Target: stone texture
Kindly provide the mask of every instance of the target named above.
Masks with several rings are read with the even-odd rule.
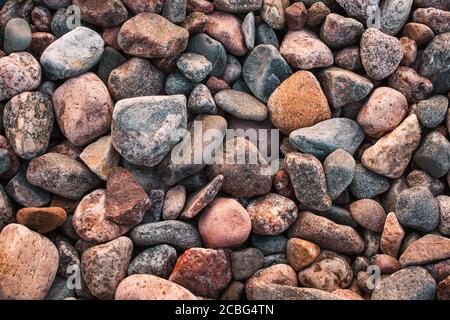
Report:
[[[241,251],[237,251],[232,253],[230,257],[233,279],[238,280],[244,280],[248,278],[254,274],[258,270],[262,268],[264,263],[264,257],[263,253],[259,250],[255,248],[248,248]]]
[[[193,53],[183,53],[177,61],[177,66],[181,73],[189,80],[193,82],[200,82],[206,78],[209,73],[212,69],[212,65],[210,61],[205,58],[204,56]]]
[[[400,66],[389,78],[389,87],[393,88],[401,93],[406,97],[409,102],[418,102],[422,100],[426,99],[433,89],[433,85],[431,81],[426,78],[421,76],[413,69],[405,67]]]
[[[380,9],[381,13],[380,21],[381,31],[389,35],[395,35],[401,30],[403,26],[407,21],[413,5],[413,0],[396,1],[394,0],[388,0],[381,3]]]
[[[367,169],[361,164],[357,162],[355,170],[355,176],[350,185],[350,189],[352,193],[357,199],[372,198],[385,192],[389,190],[390,186],[389,180],[383,176],[377,174]]]
[[[327,190],[330,197],[333,200],[337,199],[351,183],[353,179],[355,172],[356,163],[351,154],[341,149],[337,149],[337,150],[333,152],[324,160],[323,165],[325,175],[327,183]]]
[[[189,39],[188,46],[186,51],[202,55],[210,61],[212,65],[212,69],[210,73],[211,76],[221,76],[225,70],[227,61],[227,54],[225,49],[223,45],[218,41],[212,38],[204,33],[200,33]]]
[[[182,211],[186,201],[186,187],[181,184],[171,188],[166,192],[163,207],[163,220],[176,220]]]
[[[236,117],[240,119],[258,121],[262,121],[266,119],[268,114],[267,107],[261,102],[255,98],[251,95],[244,92],[239,91],[235,90],[224,90],[217,93],[214,97],[216,105],[226,112],[231,114]]]
[[[419,120],[424,127],[429,128],[434,128],[441,124],[445,119],[447,112],[449,103],[447,98],[442,95],[435,95],[425,100],[419,101],[416,108],[415,112]]]
[[[445,10],[441,10],[436,8],[419,8],[414,11],[412,18],[414,22],[418,23],[422,23],[428,26],[437,34],[442,34],[450,31],[449,21],[450,23],[450,12]]]
[[[25,51],[30,45],[32,36],[30,27],[27,21],[23,19],[19,18],[13,18],[7,23],[4,29],[4,39],[3,48],[6,54],[9,54],[15,52]]]
[[[278,264],[262,269],[258,271],[251,277],[247,280],[246,285],[246,295],[249,300],[255,299],[255,290],[256,292],[259,285],[270,285],[274,284],[290,286],[295,287],[297,286],[297,279],[295,271],[289,265],[285,264]]]
[[[363,24],[352,18],[347,18],[337,14],[331,12],[326,18],[321,28],[320,33],[320,38],[330,47],[335,48],[339,48],[346,47],[355,43],[364,31],[364,27]]]
[[[73,0],[72,3],[79,7],[81,15],[81,19],[91,24],[97,25],[103,27],[111,27],[119,25],[125,21],[128,16],[128,12],[122,1],[119,0],[105,1],[77,0]]]
[[[450,142],[441,134],[437,130],[426,135],[414,156],[414,163],[434,178],[441,178],[450,170]]]

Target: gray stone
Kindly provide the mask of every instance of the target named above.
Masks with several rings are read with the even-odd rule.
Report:
[[[108,79],[112,71],[127,61],[127,60],[120,52],[115,49],[111,47],[106,47],[100,60],[98,66],[97,74],[102,81],[106,84],[108,84]]]
[[[299,151],[312,154],[317,157],[324,158],[337,149],[341,149],[353,155],[364,139],[364,133],[362,129],[355,121],[345,118],[334,118],[320,122],[313,126],[296,130],[291,133],[289,137],[290,141]]]
[[[435,198],[438,204],[440,213],[440,217],[438,227],[440,233],[444,235],[449,236],[450,234],[450,196],[441,195]]]
[[[262,268],[264,264],[264,256],[262,252],[258,249],[254,248],[248,248],[241,251],[233,252],[230,256],[232,273],[235,280],[244,280],[248,278],[254,274],[258,270]]]
[[[68,283],[67,279],[57,276],[54,280],[45,298],[45,300],[64,300],[67,298],[73,298],[75,295],[75,290],[68,287]]]
[[[15,220],[15,213],[12,208],[11,203],[3,187],[4,186],[0,186],[0,231],[7,225],[14,222]]]
[[[68,23],[74,21],[74,10],[68,10],[65,8],[59,8],[55,13],[52,18],[51,27],[52,34],[59,38],[66,34],[74,29],[75,25]],[[80,21],[81,25],[85,26],[86,23],[84,21]]]
[[[14,18],[9,21],[6,25],[4,32],[4,50],[7,55],[14,52],[24,51],[28,48],[31,43],[32,37],[30,26],[26,20],[19,18]]]
[[[426,187],[413,187],[402,192],[399,196],[396,206],[396,214],[399,221],[402,225],[420,231],[429,232],[437,227],[439,220],[439,207],[431,192]]]
[[[170,73],[167,77],[165,85],[165,93],[168,95],[175,95],[182,94],[188,96],[193,89],[194,89],[197,84],[198,83],[192,82],[184,76],[181,72],[177,71]]]
[[[277,49],[279,49],[279,42],[276,34],[273,28],[271,27],[266,23],[262,23],[256,27],[255,37],[255,41],[256,45],[266,44],[267,45],[271,45],[275,47]]]
[[[355,174],[356,163],[351,154],[341,149],[338,149],[330,154],[323,163],[324,170],[327,182],[328,193],[333,201],[340,196],[345,189],[349,186],[352,181]]]
[[[264,255],[270,255],[278,253],[283,253],[286,251],[286,247],[288,239],[282,235],[270,236],[265,236],[254,234],[252,232],[251,239],[251,244],[255,247],[262,251]]]
[[[413,4],[413,0],[404,0],[400,1],[396,0],[386,0],[381,3],[380,12],[381,10],[381,21],[380,19],[381,30],[385,33],[391,35],[395,35],[401,30],[403,26],[407,21]]]
[[[435,130],[427,135],[417,150],[413,158],[415,163],[423,170],[435,178],[441,178],[450,170],[450,143],[442,134]]]
[[[320,37],[329,47],[334,48],[343,48],[353,44],[357,41],[363,32],[364,28],[363,24],[354,19],[341,16],[338,14],[332,13],[326,16],[325,22],[322,25],[320,32]]]
[[[271,267],[269,266],[280,264],[288,264],[288,262],[287,255],[284,253],[277,253],[279,254],[274,254],[265,256],[264,259],[264,268]]]
[[[447,114],[449,103],[448,99],[442,95],[436,95],[424,100],[417,103],[417,108],[415,112],[420,122],[424,127],[429,128],[434,128],[441,124],[444,121]]]
[[[204,33],[200,33],[190,38],[186,52],[190,52],[202,55],[212,63],[212,69],[209,75],[213,76],[220,77],[225,70],[227,61],[227,54],[222,44]]]
[[[162,244],[154,247],[149,248],[144,251],[137,256],[130,264],[128,268],[128,275],[137,274],[148,274],[167,279],[172,271],[173,267],[174,267],[177,260],[177,255],[176,250],[172,247],[166,244]]]
[[[361,163],[357,163],[355,171],[355,176],[350,185],[350,189],[353,195],[358,199],[372,198],[385,192],[390,189],[390,184],[388,179],[383,176],[374,173],[365,168]]]
[[[212,63],[203,56],[199,54],[191,53],[183,53],[177,61],[177,67],[185,77],[189,80],[193,82],[200,82],[205,79],[212,69]]]
[[[41,56],[40,61],[48,76],[52,80],[71,78],[84,73],[97,64],[101,58],[104,50],[104,42],[101,36],[94,31],[84,27],[77,27],[48,46]]]
[[[333,206],[328,211],[322,212],[318,212],[318,214],[338,224],[350,226],[349,227],[355,228],[359,225],[358,224],[353,218],[349,210],[346,209],[335,205],[331,205]]]
[[[187,1],[185,0],[165,0],[164,3],[162,15],[171,22],[175,24],[176,24],[180,23],[184,21],[186,17],[186,13]]]
[[[262,6],[263,2],[262,0],[214,0],[214,5],[217,10],[226,12],[237,13],[245,13],[259,10]]]
[[[433,84],[434,93],[446,94],[450,89],[450,33],[445,33],[435,37],[423,52],[420,67],[420,74],[430,80]]]
[[[345,11],[348,15],[357,19],[366,21],[372,14],[374,14],[379,4],[380,0],[335,0]]]
[[[215,102],[212,96],[210,91],[206,85],[202,84],[198,84],[191,92],[188,99],[187,105],[187,109],[189,113],[196,114],[217,114],[217,110]]]
[[[255,45],[256,31],[255,16],[253,12],[249,12],[245,17],[243,21],[241,26],[244,37],[245,44],[247,48],[249,50],[253,49]]]
[[[58,275],[64,278],[69,278],[73,273],[74,268],[79,267],[80,261],[79,255],[74,246],[73,246],[68,242],[63,240],[59,241],[57,245],[59,258],[58,271]]]
[[[11,160],[8,153],[8,150],[2,148],[1,150],[0,148],[0,175],[1,175],[6,172],[11,168]]]
[[[164,190],[150,190],[148,193],[149,199],[150,197],[151,208],[145,212],[144,217],[142,223],[148,223],[161,221],[163,206],[164,204],[165,194]]]
[[[43,3],[48,7],[52,9],[57,10],[63,8],[67,8],[72,3],[71,0],[42,0]]]
[[[251,95],[246,93],[234,90],[223,90],[214,95],[215,104],[226,112],[240,119],[258,121],[262,121],[266,119],[268,114],[267,106],[255,98]]]

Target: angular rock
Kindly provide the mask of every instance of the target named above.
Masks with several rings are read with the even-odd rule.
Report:
[[[390,212],[386,217],[380,242],[380,249],[383,253],[391,256],[395,258],[397,257],[403,240],[405,236],[405,232],[403,228],[397,219],[395,212]]]
[[[215,102],[208,88],[203,84],[198,84],[191,92],[188,99],[187,105],[187,109],[190,113],[197,114],[217,114],[217,110]]]
[[[93,172],[101,179],[106,181],[108,174],[111,169],[119,165],[120,158],[119,154],[113,149],[112,143],[111,136],[108,135],[100,138],[94,142],[88,145],[79,156],[82,161],[87,165],[89,169]]]
[[[330,197],[333,200],[337,199],[351,183],[353,179],[355,172],[356,163],[352,156],[347,152],[341,149],[337,149],[337,150],[328,155],[323,164],[324,171],[327,183],[327,190]]]
[[[242,56],[246,54],[247,50],[245,45],[244,36],[241,27],[241,21],[234,15],[217,11],[211,14],[207,15],[208,19],[208,23],[205,32],[210,36],[220,42],[227,50],[231,54],[237,56]]]
[[[377,195],[381,194],[389,190],[390,186],[389,180],[383,176],[377,174],[367,169],[361,164],[357,162],[356,166],[354,179],[350,185],[350,189],[352,193],[357,199],[372,198]]]
[[[380,1],[381,0],[335,0],[345,11],[348,15],[357,19],[366,21],[370,17],[372,13],[374,13]]]
[[[418,102],[422,100],[426,99],[433,89],[433,85],[431,81],[426,78],[421,76],[413,69],[405,67],[400,66],[389,78],[389,82],[388,83],[390,87],[402,93],[406,97],[409,102]]]
[[[288,242],[286,248],[287,258],[291,267],[296,271],[298,271],[308,266],[317,259],[320,253],[320,247],[313,243],[302,239],[295,238],[291,238]]]
[[[210,73],[211,76],[221,76],[225,70],[227,61],[227,54],[225,49],[223,45],[218,41],[212,38],[204,33],[200,33],[190,38],[186,52],[190,52],[202,55],[212,63],[212,69]]]
[[[163,207],[163,220],[176,220],[180,214],[183,209],[186,199],[186,187],[182,185],[177,185],[171,188],[166,192]]]
[[[444,121],[447,114],[448,107],[449,103],[447,98],[442,95],[434,95],[428,99],[417,102],[417,108],[415,112],[419,120],[424,127],[429,128],[435,128],[439,125]]]
[[[103,27],[111,27],[116,26],[122,24],[126,20],[128,16],[128,12],[122,1],[118,0],[99,1],[83,0],[73,0],[72,4],[78,6],[81,14],[81,19],[91,24],[97,25]]]
[[[305,26],[308,15],[307,9],[303,2],[295,2],[287,8],[285,10],[285,17],[288,30],[295,31],[302,29]]]
[[[326,16],[325,22],[322,25],[320,32],[320,38],[330,47],[335,48],[339,48],[346,47],[350,45],[354,44],[364,31],[364,27],[363,24],[354,19],[344,17],[334,13],[332,13]]]

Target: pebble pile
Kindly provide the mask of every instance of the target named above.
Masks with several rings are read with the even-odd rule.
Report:
[[[450,300],[450,0],[95,0],[0,0],[0,299],[118,299],[320,300],[324,299],[367,300],[393,299]],[[215,143],[224,151],[214,161],[175,161],[174,149],[193,159],[199,148],[207,149],[214,141],[205,134],[210,128],[221,134]],[[278,132],[267,141],[255,143],[246,135],[227,136],[227,129]],[[275,145],[279,168],[272,171],[269,161],[250,162],[253,154],[262,158],[265,147]],[[243,162],[228,161],[243,154]],[[198,136],[196,124],[202,125]]]

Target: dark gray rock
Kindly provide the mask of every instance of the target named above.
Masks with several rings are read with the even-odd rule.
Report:
[[[165,90],[166,94],[170,95],[181,94],[188,96],[193,89],[194,89],[197,84],[194,82],[189,81],[181,72],[177,71],[170,73],[167,77],[165,85]]]
[[[415,112],[420,122],[424,127],[429,128],[434,128],[441,124],[445,119],[447,113],[449,102],[445,96],[441,95],[436,95],[424,100],[417,103],[417,108]]]
[[[279,254],[275,254],[269,255],[264,257],[264,268],[270,267],[270,266],[278,264],[288,264],[288,262],[287,255],[284,253],[277,253]]]
[[[102,81],[106,84],[108,84],[108,79],[112,71],[127,61],[127,60],[120,52],[115,49],[111,47],[106,47],[100,60],[98,66],[97,74]],[[142,85],[144,83],[139,83]]]
[[[413,4],[413,0],[405,0],[401,1],[393,0],[386,0],[381,3],[380,12],[381,10],[381,17],[380,21],[381,29],[384,33],[391,35],[395,35],[401,30],[403,26],[407,21]]]
[[[244,280],[248,278],[254,274],[258,270],[262,268],[264,264],[264,255],[259,249],[253,248],[248,248],[241,251],[233,252],[230,259],[233,278],[236,280]]]
[[[30,26],[26,20],[19,18],[14,18],[9,21],[6,25],[4,32],[4,45],[3,47],[6,54],[9,54],[15,52],[24,51],[28,48],[31,43],[32,37]]]
[[[273,28],[271,27],[266,23],[262,23],[256,27],[255,37],[256,45],[262,45],[260,44],[270,45],[274,46],[277,50],[280,47],[278,39],[276,34]]]
[[[420,67],[420,74],[432,81],[434,92],[445,94],[450,90],[450,33],[445,33],[435,37],[423,52]]]
[[[212,63],[212,69],[209,75],[213,76],[220,77],[225,70],[227,61],[227,54],[222,44],[216,40],[203,33],[200,33],[189,39],[189,43],[186,52],[190,52],[202,55]]]
[[[186,17],[186,14],[187,0],[165,0],[164,3],[162,15],[171,22],[175,24],[176,24],[180,23],[184,21]]]
[[[75,296],[75,292],[74,288],[70,289],[67,283],[67,279],[57,276],[54,280],[45,298],[45,300],[63,300],[67,298],[74,298]]]
[[[72,1],[70,0],[42,0],[43,4],[52,9],[57,10],[62,8],[66,8],[71,5]]]
[[[207,86],[203,84],[198,84],[191,92],[188,99],[187,108],[188,112],[195,114],[217,114],[217,110],[215,102]]]
[[[74,246],[73,246],[68,242],[63,240],[59,241],[57,245],[59,258],[58,273],[59,277],[67,278],[71,276],[76,268],[80,266],[80,258],[78,253]]]
[[[151,191],[147,193],[150,199],[151,204],[151,208],[147,211],[145,212],[144,216],[143,223],[148,223],[161,221],[163,207],[164,203],[165,193],[163,190],[149,190]]]
[[[414,162],[423,170],[435,178],[441,178],[450,170],[450,143],[442,134],[435,130],[427,135],[417,150],[413,158]]]
[[[351,215],[350,211],[344,208],[334,205],[330,208],[330,210],[323,212],[318,212],[317,214],[322,216],[336,223],[349,226],[353,228],[357,228],[358,224],[353,218]]]
[[[12,208],[11,203],[3,187],[3,186],[0,185],[0,231],[7,225],[14,222],[15,218],[15,213]]]
[[[200,82],[205,79],[212,69],[212,63],[202,55],[194,53],[183,53],[177,61],[177,66],[181,73],[189,80],[193,82]]]
[[[357,163],[355,170],[355,175],[350,185],[350,189],[353,195],[358,199],[372,198],[385,192],[390,189],[390,185],[389,180],[385,177],[374,173],[368,170],[361,164]]]
[[[340,196],[345,189],[349,186],[353,179],[355,173],[356,163],[351,154],[341,149],[338,149],[330,154],[323,163],[323,166],[327,182],[328,193],[333,201]]]
[[[74,25],[73,27],[70,23],[66,23],[70,20],[68,19],[73,19],[73,16],[74,12],[65,8],[61,8],[57,10],[53,16],[51,24],[51,28],[52,34],[53,34],[58,38],[73,30]],[[80,23],[83,25],[86,23],[82,22]]]
[[[247,48],[249,50],[253,49],[255,45],[256,31],[255,16],[253,12],[249,12],[245,17],[243,21],[241,26],[244,37],[245,44]]]
[[[176,250],[172,247],[166,244],[162,244],[154,247],[149,248],[144,251],[137,256],[130,264],[128,268],[128,275],[137,274],[148,274],[163,278],[168,278],[177,260],[177,254]]]
[[[264,236],[255,234],[251,234],[251,244],[255,247],[262,251],[264,255],[269,255],[277,253],[282,253],[286,251],[287,239],[286,237],[280,235],[272,236]]]
[[[0,175],[8,171],[11,167],[11,160],[7,150],[2,148],[1,150],[0,148]]]

